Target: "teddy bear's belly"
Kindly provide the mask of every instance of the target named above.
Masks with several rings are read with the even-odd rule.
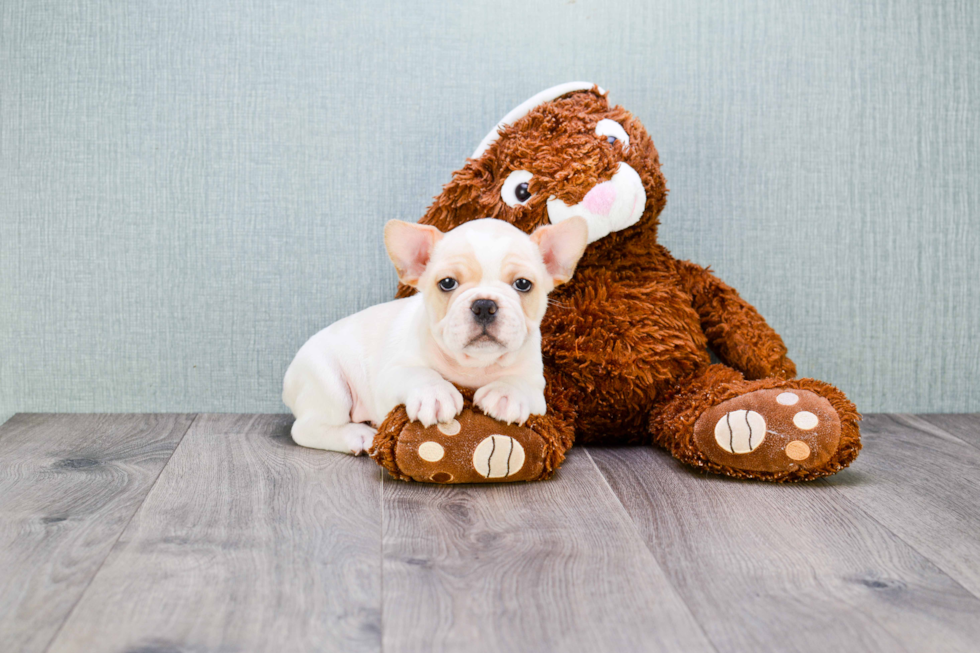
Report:
[[[678,380],[708,365],[707,341],[689,296],[670,275],[653,273],[631,275],[629,279],[613,279],[610,272],[602,270],[578,272],[571,283],[552,296],[553,302],[542,325],[546,375],[552,383],[561,386],[576,409],[576,438],[578,442],[635,442],[648,440],[645,421],[651,409]]]

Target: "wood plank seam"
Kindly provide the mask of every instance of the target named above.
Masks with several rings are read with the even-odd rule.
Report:
[[[653,561],[660,570],[666,582],[698,627],[704,639],[716,653],[720,653],[718,648],[709,636],[703,625],[677,588],[670,580],[670,576],[663,569],[659,560],[631,515],[592,456],[587,447],[583,447],[587,457],[612,496],[629,524],[633,529],[636,536],[650,553]]]
[[[368,459],[298,447],[290,440],[291,417],[286,415],[202,414],[197,418],[101,570],[47,652],[183,650],[192,651],[379,651],[378,505],[369,494],[377,491],[382,469]]]
[[[191,413],[192,417],[164,465],[161,466],[154,479],[147,489],[142,498],[134,507],[125,524],[119,531],[95,572],[91,576],[71,608],[65,615],[61,623],[54,632],[44,648],[45,652],[49,651],[52,645],[56,641],[62,630],[86,594],[124,533],[154,487],[162,474],[169,464],[184,438],[199,417],[198,413]]]
[[[853,496],[845,504],[825,487],[806,484],[791,486],[713,479],[681,467],[662,450],[648,449],[633,454],[612,448],[595,448],[590,452],[665,569],[715,639],[711,642],[723,650],[827,650],[827,643],[857,650],[974,650],[977,632],[977,600],[951,572],[881,524],[882,518],[868,519],[870,504],[860,511]],[[779,616],[738,621],[726,617],[727,607],[744,603],[746,610],[759,605],[757,618],[776,607]],[[939,635],[933,624],[944,623],[955,630],[945,633],[945,647],[927,639]],[[743,561],[745,551],[761,553]],[[712,520],[702,529],[700,519]],[[794,639],[793,647],[780,639]],[[911,647],[903,636],[911,636]]]
[[[379,477],[379,506],[380,510],[379,525],[379,539],[380,591],[379,624],[381,633],[379,644],[379,652],[384,653],[385,613],[384,607],[385,603],[385,559],[384,536],[385,521],[384,496],[384,487],[385,479],[388,475],[387,471],[383,470]]]
[[[942,560],[938,560],[917,547],[911,542],[889,527],[850,498],[831,483],[827,478],[817,480],[818,482],[835,493],[841,498],[895,537],[911,549],[935,566],[937,570],[969,594],[980,599],[980,594],[967,587],[945,569]],[[973,450],[975,446],[939,427],[919,418],[912,414],[905,414],[895,413],[890,415],[898,421],[912,429],[930,436],[943,438]]]
[[[961,438],[942,426],[933,423],[927,419],[915,414],[897,413],[892,416],[902,423],[921,432],[929,433],[938,437],[944,437],[957,443],[964,444],[972,448],[980,450],[980,444]]]
[[[944,569],[941,563],[926,553],[922,551],[913,544],[882,522],[876,517],[848,497],[825,479],[819,479],[815,481],[834,493],[840,498],[883,529],[892,535],[910,549],[927,560],[934,566],[940,574],[948,578],[956,585],[960,587],[969,594],[980,599],[980,595],[972,591]]]

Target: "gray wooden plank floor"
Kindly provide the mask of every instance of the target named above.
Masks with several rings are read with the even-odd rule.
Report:
[[[661,450],[590,449],[593,456],[640,529],[654,554],[711,638],[718,651],[810,651],[847,650],[936,651],[936,625],[940,625],[949,650],[972,650],[980,643],[980,600],[835,490],[816,483],[791,486],[752,484],[691,472]],[[730,618],[718,618],[728,612],[739,614],[737,628]]]
[[[938,427],[942,430],[980,449],[980,422],[975,415],[965,414],[930,414],[917,416],[918,418]],[[908,419],[912,419],[916,416],[903,416]]]
[[[835,488],[947,573],[975,595],[980,596],[980,450],[928,420],[909,415],[880,415],[866,421],[862,428],[865,461],[855,474],[830,478],[820,482]]]
[[[0,428],[0,651],[43,652],[93,578],[191,424],[191,415],[16,415]]]
[[[299,651],[304,650],[377,651],[380,644],[380,468],[345,455],[331,455],[294,446],[287,432],[290,421],[282,416],[206,415],[195,421],[159,479],[53,643],[50,651]]]
[[[384,479],[384,651],[632,651],[712,651],[700,628],[637,533],[636,528],[584,450],[571,454],[554,480],[544,483],[487,486],[433,487]]]
[[[0,428],[0,651],[459,651],[822,651],[977,651],[980,639],[980,416],[869,415],[864,422],[865,451],[852,468],[821,482],[791,486],[733,481],[694,473],[660,451],[638,448],[574,450],[555,480],[533,484],[441,487],[395,482],[368,459],[302,449],[289,441],[287,416],[221,415],[17,415]]]

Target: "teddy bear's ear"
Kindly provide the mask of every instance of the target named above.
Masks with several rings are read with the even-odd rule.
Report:
[[[574,216],[556,224],[539,227],[531,236],[531,240],[537,245],[542,255],[547,270],[556,286],[569,281],[572,277],[576,266],[588,243],[588,226],[585,218]]]
[[[392,220],[385,225],[384,240],[387,251],[396,269],[401,283],[412,287],[416,286],[430,259],[435,245],[443,236],[442,232],[431,226]]]
[[[483,155],[486,151],[499,137],[500,130],[522,118],[535,108],[546,102],[552,101],[572,92],[595,89],[601,94],[606,93],[603,89],[589,82],[582,82],[578,81],[565,83],[544,90],[538,93],[508,112],[488,134],[482,140],[470,158],[477,159]]]

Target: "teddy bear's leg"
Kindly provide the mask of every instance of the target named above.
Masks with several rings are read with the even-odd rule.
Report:
[[[379,427],[370,452],[372,457],[396,478],[433,483],[482,483],[541,480],[548,478],[557,470],[573,440],[572,424],[550,405],[547,415],[533,416],[522,426],[499,422],[472,405],[473,390],[460,389],[464,396],[464,409],[453,422],[427,427],[409,420],[403,406],[396,407]]]
[[[843,393],[826,383],[811,379],[772,379],[746,380],[738,371],[717,363],[679,383],[677,390],[651,413],[649,424],[654,443],[667,449],[679,460],[705,470],[734,477],[778,481],[803,481],[832,474],[847,466],[856,458],[861,446],[856,409]]]

